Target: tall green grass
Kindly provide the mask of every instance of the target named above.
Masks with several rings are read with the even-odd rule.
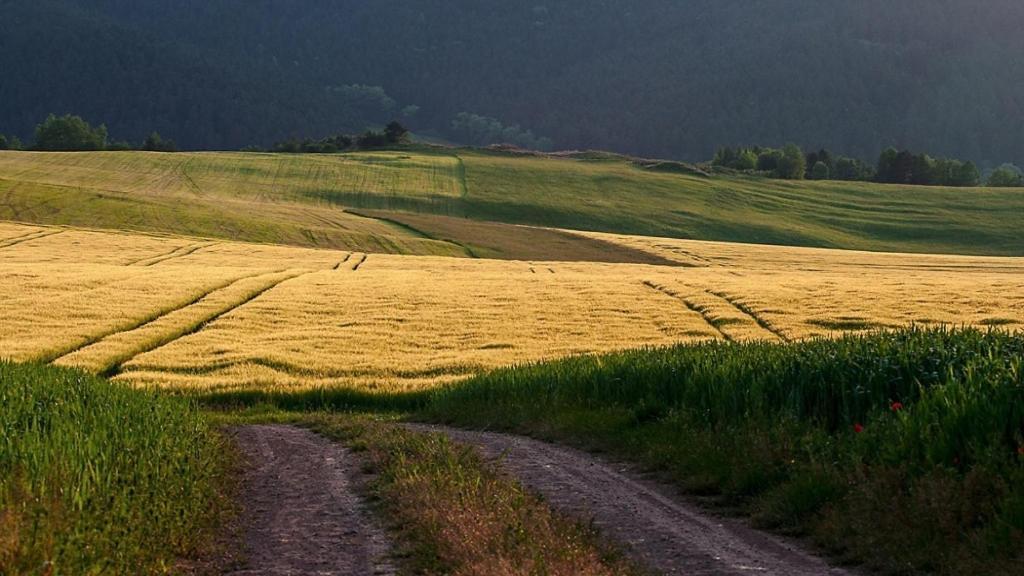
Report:
[[[978,330],[910,329],[902,331],[792,344],[708,344],[575,358],[494,372],[438,392],[424,415],[436,420],[546,434],[598,446],[665,472],[681,486],[743,507],[763,524],[806,533],[837,554],[899,575],[925,571],[944,573],[1020,574],[1024,562],[1024,384],[1024,335]]]
[[[130,389],[75,371],[37,365],[19,365],[0,362],[0,574],[141,574],[169,572],[181,559],[195,555],[208,543],[226,506],[223,497],[226,458],[220,439],[209,428],[195,406],[180,399]]]

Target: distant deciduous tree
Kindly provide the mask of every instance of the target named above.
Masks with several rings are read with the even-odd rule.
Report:
[[[1012,164],[1003,164],[991,173],[987,181],[987,185],[993,187],[1024,187],[1024,173],[1016,166]]]
[[[9,147],[9,142],[6,136],[2,134],[0,134],[0,150],[7,150]]]
[[[111,151],[128,151],[137,149],[133,144],[127,141],[114,141],[107,144],[106,150]]]
[[[160,152],[177,152],[178,150],[176,143],[172,140],[167,139],[163,139],[159,133],[153,131],[145,140],[142,146],[142,150]]]
[[[833,167],[833,158],[831,153],[824,149],[822,149],[816,152],[809,152],[806,156],[807,177],[814,180],[813,171],[818,162],[822,162],[830,172]]]
[[[796,144],[789,144],[783,150],[776,173],[779,178],[791,180],[801,180],[805,178],[806,172],[806,159],[801,149]]]
[[[712,161],[713,166],[723,167],[743,171],[753,171],[758,169],[758,151],[754,149],[741,147],[735,149],[728,147],[723,147],[718,150]]]
[[[758,156],[753,150],[747,149],[743,149],[737,158],[736,163],[736,169],[744,171],[752,171],[757,169],[758,161]]]
[[[389,143],[395,144],[403,142],[408,139],[409,130],[397,121],[391,121],[386,127],[384,133]]]
[[[356,144],[361,149],[369,149],[387,146],[389,143],[388,135],[384,132],[380,132],[372,130],[367,130],[356,138]]]
[[[762,150],[758,156],[757,170],[763,172],[775,173],[778,169],[779,163],[782,157],[782,151],[770,148]]]
[[[961,165],[955,174],[954,181],[949,183],[954,186],[972,187],[980,185],[981,177],[980,171],[972,161],[968,161]]]
[[[70,114],[60,117],[50,114],[45,121],[36,127],[34,149],[44,151],[85,151],[104,150],[107,145],[107,130],[104,124],[94,128],[81,118]]]
[[[869,166],[860,160],[843,156],[838,156],[834,162],[834,167],[831,174],[831,178],[835,180],[852,181],[871,180],[874,176],[874,170]]]
[[[820,160],[816,162],[811,170],[811,174],[810,176],[812,180],[830,180],[830,170],[827,164]]]

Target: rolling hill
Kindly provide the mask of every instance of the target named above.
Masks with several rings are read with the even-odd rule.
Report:
[[[741,176],[706,177],[648,170],[624,157],[610,155],[552,156],[446,149],[413,149],[319,156],[234,153],[193,153],[171,154],[129,152],[59,153],[0,152],[0,219],[192,235],[374,252],[567,260],[641,261],[619,249],[614,257],[592,255],[611,248],[517,225],[707,240],[880,251],[996,255],[1024,255],[1024,239],[1019,232],[1020,215],[1024,213],[1024,190],[944,188],[837,182],[788,182]],[[570,244],[546,256],[523,249],[561,242]]]

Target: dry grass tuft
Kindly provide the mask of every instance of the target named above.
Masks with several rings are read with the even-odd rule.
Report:
[[[408,541],[414,544],[413,561],[421,571],[459,576],[522,576],[542,574],[553,576],[594,576],[634,574],[636,570],[600,543],[595,532],[553,511],[514,481],[483,462],[475,450],[453,443],[444,435],[415,433],[372,422],[354,424],[328,418],[317,423],[317,428],[329,435],[347,437],[349,441],[366,450],[373,470],[380,476],[376,488],[385,511],[400,525]]]

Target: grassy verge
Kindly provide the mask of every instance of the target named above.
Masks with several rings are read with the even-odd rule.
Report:
[[[73,370],[0,362],[0,574],[148,574],[184,570],[184,561],[206,555],[230,506],[225,493],[229,471],[224,447],[194,405],[180,399],[132,390]]]
[[[636,573],[631,567],[601,544],[593,531],[553,512],[537,498],[481,460],[474,450],[452,443],[443,435],[415,433],[373,419],[339,416],[315,416],[305,420],[322,434],[345,442],[366,455],[368,464],[378,477],[373,489],[385,514],[400,530],[400,540],[406,549],[409,567],[414,573],[493,576],[514,575],[607,575]]]
[[[913,330],[796,344],[712,344],[577,358],[495,372],[439,392],[423,415],[431,419],[464,425],[496,427],[588,444],[655,468],[688,490],[743,508],[764,526],[807,535],[839,557],[896,574],[931,572],[943,574],[1020,574],[1024,562],[1024,336],[990,331]]]

